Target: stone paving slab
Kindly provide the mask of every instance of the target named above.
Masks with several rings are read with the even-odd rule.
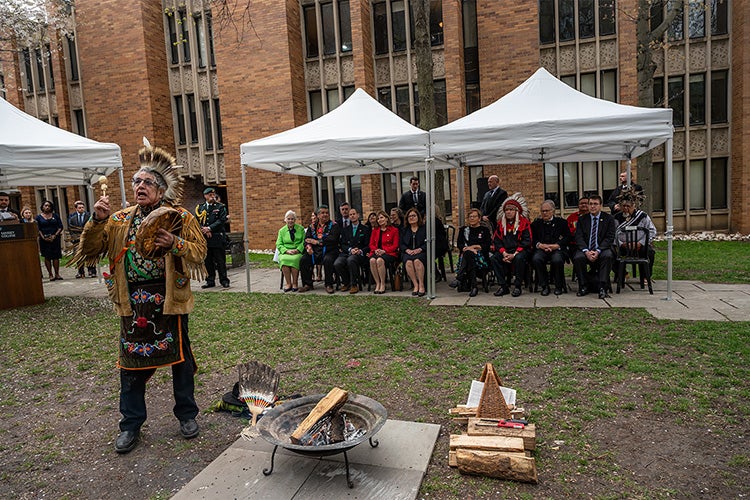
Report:
[[[366,441],[347,452],[350,468],[350,477],[354,484],[352,490],[347,487],[343,454],[320,458],[302,456],[281,448],[276,452],[272,474],[265,476],[262,471],[270,468],[273,446],[259,436],[250,441],[239,439],[176,494],[173,498],[178,500],[197,499],[216,500],[229,498],[298,499],[302,500],[340,498],[365,499],[415,499],[440,431],[440,425],[388,420],[375,437],[379,444],[374,448]]]

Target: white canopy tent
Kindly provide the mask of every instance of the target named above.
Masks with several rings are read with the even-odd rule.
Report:
[[[100,143],[48,124],[23,112],[5,100],[0,98],[0,186],[91,185],[96,183],[100,175],[108,175],[116,170],[120,171],[120,183],[123,187],[121,154],[119,145],[108,143]]]
[[[276,172],[319,177],[338,175],[354,175],[426,170],[429,162],[429,133],[408,123],[383,106],[361,89],[357,89],[348,99],[335,109],[315,120],[292,129],[264,138],[242,144],[241,151],[244,227],[246,252],[248,247],[247,237],[248,233],[245,166],[249,166]],[[429,175],[426,190],[429,199],[434,199],[434,175],[432,184]],[[432,237],[435,228],[428,225],[428,242]],[[246,267],[248,287],[250,292],[249,267]],[[432,266],[428,266],[428,275],[434,272]],[[434,248],[431,254],[428,250],[428,263],[434,252]]]
[[[465,117],[430,131],[432,156],[448,161],[459,161],[461,165],[504,164],[521,164],[572,161],[628,160],[628,182],[630,182],[630,160],[665,142],[667,179],[666,196],[666,219],[668,247],[668,276],[667,299],[671,299],[672,253],[672,144],[673,130],[671,109],[633,107],[593,98],[573,89],[541,67],[524,83],[497,101]]]

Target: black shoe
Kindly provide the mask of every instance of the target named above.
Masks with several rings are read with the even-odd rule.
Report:
[[[606,289],[602,288],[600,290],[599,288],[598,298],[601,299],[609,298],[610,297],[607,293]]]
[[[453,288],[457,288],[459,285],[460,284],[458,280],[456,279],[449,283],[449,287]]]
[[[582,286],[582,288],[581,286],[576,294],[576,296],[580,297],[584,296],[588,294],[588,291],[586,287]]]
[[[513,297],[519,297],[522,293],[522,291],[520,287],[516,286],[512,292],[511,295]]]
[[[541,295],[543,296],[547,296],[550,294],[550,290],[549,286],[543,286],[542,288]]]
[[[478,288],[477,287],[473,287],[470,292],[469,295],[469,297],[473,297],[477,296],[478,292]]]
[[[117,438],[115,444],[115,452],[122,454],[127,453],[133,450],[136,446],[138,441],[139,435],[139,431],[122,431]]]
[[[555,288],[554,293],[554,295],[558,296],[564,293],[564,290],[560,288]]]
[[[230,285],[229,281],[224,281],[226,282],[222,282],[221,285],[224,288],[229,288],[230,286]]]
[[[506,286],[501,286],[498,290],[494,292],[494,296],[502,296],[507,295],[510,291],[508,287]]]
[[[196,437],[199,433],[199,427],[197,423],[194,419],[188,419],[180,422],[180,432],[182,436],[186,439],[190,439]]]
[[[201,288],[204,289],[215,287],[215,283],[206,283],[202,285]]]

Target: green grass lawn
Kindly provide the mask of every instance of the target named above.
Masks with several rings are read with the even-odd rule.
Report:
[[[673,280],[693,280],[717,283],[750,283],[750,242],[686,241],[673,241]],[[656,254],[654,269],[654,279],[666,279],[667,243],[661,240],[655,244]]]

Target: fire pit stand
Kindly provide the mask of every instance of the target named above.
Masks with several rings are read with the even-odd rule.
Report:
[[[346,467],[346,478],[348,487],[353,489],[353,483],[350,478],[348,457],[346,452],[367,439],[372,448],[377,447],[380,443],[372,438],[384,424],[387,418],[387,413],[384,407],[376,401],[364,396],[351,394],[340,411],[346,414],[355,427],[364,429],[366,434],[350,440],[327,445],[315,446],[306,446],[292,444],[289,437],[310,412],[326,394],[319,394],[295,399],[269,410],[258,423],[258,431],[263,438],[274,446],[271,458],[271,466],[262,470],[265,477],[273,473],[275,455],[279,447],[287,449],[301,455],[317,458],[343,453]]]
[[[343,453],[345,461],[346,473],[346,478],[347,484],[349,488],[353,488],[353,483],[350,478],[350,472],[348,458],[347,454],[347,450],[352,448],[349,448],[325,455],[319,455],[320,457],[324,456],[328,456],[332,455],[336,453]],[[263,468],[262,473],[266,476],[272,474],[274,467],[274,461],[276,452],[280,445],[275,445],[272,453],[271,460],[271,464],[270,468]],[[369,442],[370,446],[374,448],[379,445],[379,441],[371,439],[370,437]]]

